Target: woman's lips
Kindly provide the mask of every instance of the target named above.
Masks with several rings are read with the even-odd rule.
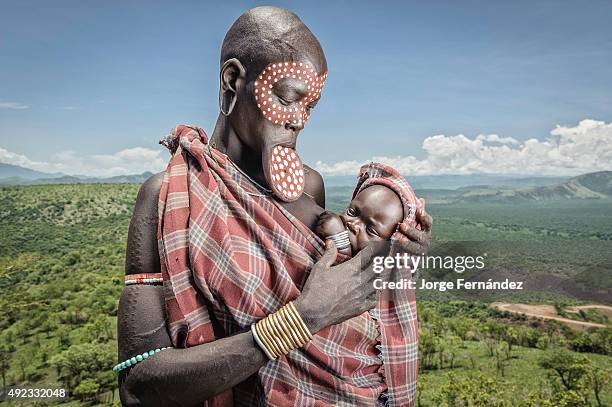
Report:
[[[280,145],[274,145],[271,150],[264,153],[264,166],[266,179],[269,185],[277,197],[283,201],[290,202],[297,200],[304,191],[305,181],[303,166],[299,157],[293,148]]]

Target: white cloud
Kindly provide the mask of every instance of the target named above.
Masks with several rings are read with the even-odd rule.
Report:
[[[515,145],[520,143],[515,139],[511,137],[501,137],[496,134],[491,134],[489,135],[480,135],[476,137],[476,140],[492,142],[492,143],[509,144],[513,144]]]
[[[32,160],[25,156],[0,148],[0,162],[17,165],[35,170],[52,173],[59,172],[71,175],[83,175],[103,177],[131,174],[137,174],[147,171],[158,172],[164,169],[170,157],[163,148],[156,150],[140,147],[136,147],[119,151],[113,154],[89,155],[80,154],[74,151],[65,151],[52,155],[50,160],[44,162]]]
[[[11,164],[33,169],[37,169],[43,167],[48,164],[44,162],[39,162],[31,160],[25,156],[12,152],[0,147],[0,162],[5,163]]]
[[[29,109],[29,106],[26,105],[18,102],[4,102],[0,101],[0,109],[11,109],[16,110]]]
[[[378,156],[372,157],[372,161],[387,163],[406,175],[455,174],[470,174],[477,173],[531,175],[575,175],[588,172],[612,169],[612,123],[585,119],[573,127],[558,126],[550,132],[550,137],[544,140],[530,139],[522,143],[510,137],[501,137],[495,134],[478,136],[472,139],[461,134],[455,136],[437,135],[426,138],[421,145],[427,156],[421,161],[413,156],[402,156],[390,157]],[[360,166],[367,162],[349,161],[326,163],[319,161],[314,167],[325,175],[356,175]]]
[[[370,160],[387,163],[406,175],[461,174],[486,173],[492,174],[543,175],[575,175],[587,172],[612,169],[612,124],[588,119],[580,121],[575,127],[557,126],[546,140],[530,139],[522,143],[510,137],[501,137],[495,134],[481,135],[471,138],[461,134],[453,136],[439,135],[428,137],[421,144],[426,154],[424,160],[411,156],[375,156]],[[37,161],[16,153],[0,148],[0,161],[46,172],[60,172],[73,175],[110,176],[141,173],[145,171],[157,172],[164,170],[169,157],[164,148],[154,149],[135,147],[108,154],[85,155],[69,150],[54,155],[47,161]],[[332,163],[317,162],[315,168],[325,175],[356,175],[360,166],[366,162],[352,160]]]

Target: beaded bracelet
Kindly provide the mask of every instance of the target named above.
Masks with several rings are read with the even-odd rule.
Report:
[[[122,370],[126,368],[134,365],[154,355],[154,354],[166,349],[173,348],[170,346],[168,347],[159,348],[152,350],[148,351],[126,360],[114,366],[112,370],[117,373]]]
[[[347,230],[344,230],[344,231],[328,236],[327,239],[331,239],[335,244],[338,250],[342,250],[350,247],[350,245],[349,234]]]
[[[152,284],[154,285],[163,283],[162,273],[141,273],[137,274],[126,275],[124,279],[125,285],[146,284]]]
[[[161,284],[163,283],[163,279],[152,278],[148,279],[138,278],[139,279],[127,280],[125,281],[125,285],[148,284],[154,285]]]

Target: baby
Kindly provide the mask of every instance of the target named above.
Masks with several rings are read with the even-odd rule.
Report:
[[[324,240],[331,239],[335,242],[339,252],[350,257],[364,247],[368,242],[381,241],[401,238],[401,233],[397,231],[398,225],[405,221],[411,226],[419,227],[415,219],[415,211],[423,205],[406,180],[392,167],[379,163],[371,163],[361,167],[357,184],[348,207],[340,216],[327,211],[320,214],[314,229],[315,233]]]

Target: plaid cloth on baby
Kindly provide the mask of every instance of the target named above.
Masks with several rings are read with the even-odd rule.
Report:
[[[361,191],[366,188],[373,185],[383,185],[393,190],[400,198],[404,211],[404,221],[407,221],[411,226],[420,227],[416,221],[416,210],[422,207],[422,202],[417,197],[414,191],[404,177],[396,170],[392,167],[382,163],[372,162],[361,166],[357,184],[353,192],[352,199]],[[396,233],[392,238],[395,239],[401,239],[401,235]]]
[[[175,347],[191,347],[244,331],[253,323],[275,311],[299,295],[305,275],[324,250],[323,242],[303,224],[240,172],[228,157],[208,145],[205,133],[200,128],[178,125],[164,142],[173,152],[160,192],[158,238],[169,332]],[[317,333],[305,346],[266,364],[259,372],[232,389],[223,392],[205,402],[205,406],[374,406],[380,404],[379,397],[389,386],[389,405],[412,406],[417,375],[407,375],[416,364],[416,312],[414,301],[403,304],[379,304],[380,332],[377,322],[367,312]],[[384,366],[377,352],[377,344],[382,351]]]
[[[410,400],[405,404],[401,403],[396,405],[413,405],[416,397],[416,387],[418,371],[418,325],[416,317],[416,305],[415,294],[413,290],[385,290],[379,297],[379,306],[370,312],[375,317],[380,314],[383,333],[381,343],[383,362],[387,366],[387,371],[392,370],[391,374],[387,373],[387,383],[389,387],[386,393],[391,400]],[[422,207],[422,202],[417,197],[413,189],[406,180],[397,170],[383,163],[372,162],[361,166],[357,183],[352,195],[352,199],[361,191],[373,185],[383,185],[393,190],[400,198],[404,212],[404,219],[409,225],[420,229],[420,225],[416,220],[416,210]],[[394,269],[392,274],[398,282],[401,278],[410,278],[405,270]],[[407,239],[397,230],[392,236],[392,240]],[[395,343],[395,338],[401,338],[401,344]],[[407,363],[398,363],[402,359]]]

